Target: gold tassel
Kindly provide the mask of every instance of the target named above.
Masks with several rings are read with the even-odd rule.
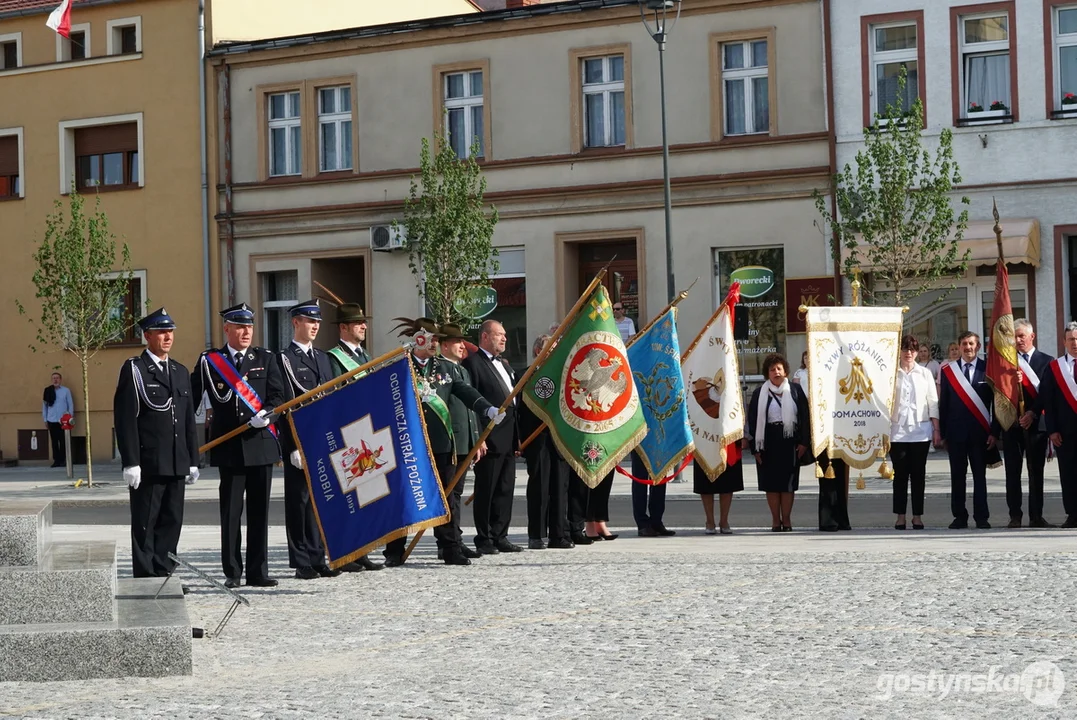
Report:
[[[831,463],[827,468],[824,475],[825,479],[835,479],[835,474]]]
[[[863,490],[867,487],[863,477],[862,471],[859,475],[856,485],[856,490]]]
[[[893,471],[889,467],[886,461],[884,459],[879,468],[879,473],[880,477],[888,480],[892,480],[894,476]]]
[[[815,465],[815,478],[823,478],[824,474],[822,468],[817,462]]]

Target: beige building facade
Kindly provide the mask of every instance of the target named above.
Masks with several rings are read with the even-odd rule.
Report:
[[[316,281],[368,309],[374,320],[368,339],[374,354],[392,350],[391,319],[423,312],[414,277],[392,231],[418,164],[420,140],[444,126],[461,152],[476,138],[491,201],[501,214],[493,239],[500,252],[495,317],[506,323],[512,364],[524,367],[531,339],[562,317],[594,273],[612,258],[609,290],[640,326],[667,303],[658,48],[640,22],[637,2],[576,7],[562,3],[300,38],[217,45],[212,52],[211,138],[217,176],[216,224],[220,250],[221,303],[247,301],[261,314],[255,341],[278,348],[290,337],[283,308],[319,293]],[[749,375],[771,347],[799,358],[803,337],[786,333],[785,278],[833,276],[827,240],[817,228],[812,191],[826,186],[829,170],[822,8],[820,1],[686,2],[665,54],[673,214],[673,268],[678,290],[700,278],[681,308],[680,332],[685,345],[707,320],[733,279],[755,272],[752,325],[741,349]]]

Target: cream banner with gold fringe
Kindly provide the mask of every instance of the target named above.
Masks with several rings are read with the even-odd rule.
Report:
[[[903,310],[899,307],[809,307],[806,316],[809,378],[808,393],[811,407],[812,451],[817,456],[825,452],[833,459],[842,459],[852,468],[864,470],[885,457],[888,450]],[[885,476],[888,472],[884,466],[879,470]]]

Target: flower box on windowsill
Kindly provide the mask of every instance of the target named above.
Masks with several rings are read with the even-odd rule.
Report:
[[[1053,111],[1050,115],[1050,119],[1058,119],[1077,118],[1077,103],[1066,103],[1064,102],[1060,109]]]
[[[996,124],[1013,123],[1013,115],[1009,109],[993,110],[970,111],[958,121],[958,126]]]

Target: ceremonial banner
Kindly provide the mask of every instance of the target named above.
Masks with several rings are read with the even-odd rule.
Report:
[[[893,401],[902,324],[902,309],[881,307],[817,307],[808,309],[807,318],[808,363],[813,454],[817,456],[826,451],[831,459],[843,459],[851,468],[866,469],[888,453]]]
[[[687,412],[695,446],[694,457],[712,482],[731,465],[740,459],[739,443],[743,435],[745,416],[740,384],[737,351],[733,336],[734,306],[739,300],[740,285],[734,281],[728,295],[684,355],[682,370],[684,381],[689,390]]]
[[[350,383],[343,384],[310,404],[293,410],[289,415],[296,441],[303,460],[315,513],[331,568],[341,567],[378,546],[408,533],[443,524],[448,520],[447,504],[428,445],[410,357],[406,355]]]
[[[1015,333],[1008,280],[1008,272],[1004,262],[1000,259],[997,264],[997,270],[986,365],[986,376],[993,389],[995,416],[1003,430],[1008,430],[1016,421],[1020,398],[1020,390],[1017,378],[1018,356],[1015,341]]]
[[[536,368],[523,390],[524,401],[549,428],[559,452],[590,488],[594,488],[648,433],[624,344],[617,329],[606,289],[599,285],[577,316],[569,319],[569,325],[541,366]]]
[[[672,479],[680,465],[693,450],[692,432],[689,426],[683,378],[680,365],[681,357],[676,321],[677,307],[672,307],[633,337],[627,353],[648,432],[636,448],[653,484],[662,484]]]

